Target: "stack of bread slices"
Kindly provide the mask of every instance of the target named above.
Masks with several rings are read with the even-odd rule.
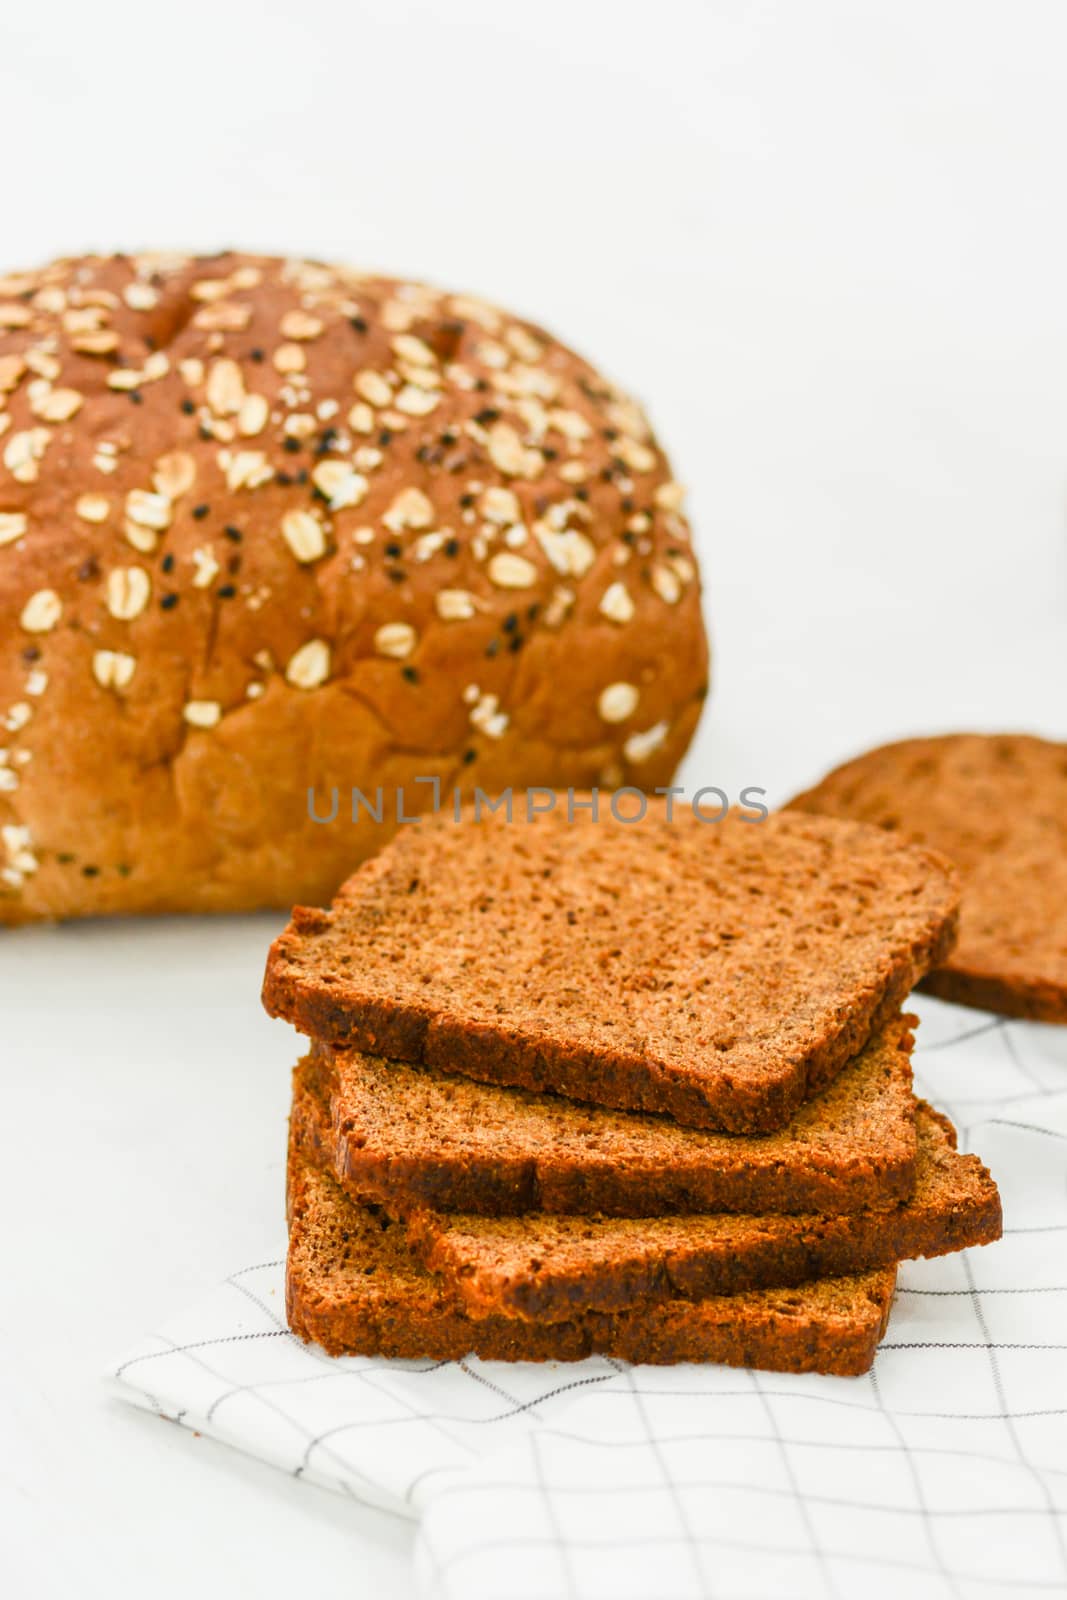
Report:
[[[427,821],[406,830],[344,885],[329,911],[299,910],[270,953],[263,999],[312,1040],[295,1073],[289,1160],[288,1314],[293,1331],[333,1352],[405,1357],[570,1360],[597,1353],[646,1362],[713,1361],[791,1371],[854,1374],[867,1370],[888,1321],[898,1261],[987,1243],[1000,1235],[1000,1196],[977,1156],[958,1153],[952,1124],[912,1093],[913,1019],[901,1009],[913,984],[944,958],[954,941],[959,889],[946,861],[862,824],[785,812],[756,823],[735,815],[714,826],[655,801],[633,822],[568,810],[561,796],[558,811],[536,820]]]

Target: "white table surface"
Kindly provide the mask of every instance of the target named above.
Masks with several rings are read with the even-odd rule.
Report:
[[[177,14],[129,4],[54,2],[0,11],[0,103],[4,119],[3,266],[97,245],[237,245],[339,257],[478,290],[543,320],[644,396],[691,492],[717,659],[713,698],[684,774],[690,786],[761,784],[778,800],[842,757],[887,737],[959,727],[1016,727],[1067,737],[1067,226],[1062,194],[1067,107],[1067,11],[1059,4],[905,3],[556,3],[186,3]],[[409,1530],[107,1399],[96,1384],[101,1366],[165,1314],[281,1239],[284,1120],[295,1037],[258,1010],[262,956],[279,917],[35,929],[0,936],[4,1255],[0,1286],[0,1571],[14,1570],[19,1596],[285,1596],[334,1588],[380,1600],[410,1595]]]

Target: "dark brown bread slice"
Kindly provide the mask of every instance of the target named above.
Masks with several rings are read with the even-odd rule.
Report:
[[[1067,1023],[1067,745],[1020,734],[961,734],[903,741],[873,750],[831,772],[820,784],[790,802],[793,809],[871,822],[950,857],[962,872],[963,888],[959,943],[922,986],[945,998],[1011,1015]]]
[[[924,1102],[917,1102],[918,1178],[913,1198],[892,1208],[834,1216],[714,1215],[628,1219],[544,1215],[498,1218],[439,1212],[424,1207],[400,1208],[411,1250],[426,1267],[441,1275],[468,1314],[563,1322],[589,1310],[613,1313],[674,1298],[696,1299],[853,1274],[918,1256],[933,1256],[989,1242],[1001,1236],[1001,1210],[998,1189],[977,1156],[957,1154],[952,1124]],[[328,1169],[331,1136],[325,1106],[297,1071],[292,1119],[294,1139]],[[344,1184],[353,1200],[362,1196]]]
[[[802,1101],[827,1083],[897,1009],[920,975],[945,957],[955,935],[958,894],[954,873],[939,857],[901,846],[877,829],[793,814],[750,823],[735,815],[711,827],[680,807],[670,822],[663,801],[651,801],[641,824],[567,817],[565,808],[528,824],[498,815],[458,825],[446,817],[410,827],[346,883],[328,912],[299,908],[269,954],[264,1005],[312,1037],[469,1076],[625,1108],[668,1113],[686,1125],[759,1133],[782,1127]]]
[[[883,1027],[820,1095],[802,1106],[783,1131],[760,1136],[719,1134],[682,1127],[671,1119],[592,1107],[551,1095],[478,1083],[427,1067],[317,1046],[301,1067],[303,1081],[326,1102],[331,1129],[329,1167],[352,1192],[378,1197],[393,1209],[418,1203],[445,1210],[501,1215],[531,1212],[641,1216],[697,1212],[842,1212],[904,1200],[914,1188],[916,1141],[910,1058],[912,1017],[897,1017]]]
[[[924,1102],[917,1103],[919,1138],[918,1180],[913,1198],[887,1211],[870,1210],[841,1215],[711,1215],[676,1218],[616,1219],[545,1216],[497,1219],[419,1209],[406,1216],[409,1244],[418,1258],[457,1289],[466,1310],[473,1316],[504,1315],[564,1321],[580,1310],[618,1311],[675,1297],[693,1299],[858,1273],[913,1258],[937,1256],[993,1241],[1001,1236],[1001,1204],[996,1186],[977,1156],[957,1154],[953,1127]]]
[[[691,1302],[681,1300],[618,1316],[589,1313],[564,1323],[539,1324],[501,1317],[476,1320],[467,1317],[436,1278],[415,1262],[405,1243],[403,1228],[378,1207],[357,1205],[328,1177],[291,1148],[289,1170],[290,1235],[286,1287],[287,1316],[293,1332],[333,1353],[454,1361],[470,1354],[493,1360],[574,1361],[597,1352],[635,1362],[706,1361],[783,1371],[857,1375],[868,1370],[887,1323],[896,1275],[893,1268],[799,1287]]]

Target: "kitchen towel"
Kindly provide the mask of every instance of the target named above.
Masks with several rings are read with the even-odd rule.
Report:
[[[901,1268],[891,1323],[871,1374],[858,1379],[802,1377],[692,1365],[658,1369],[598,1358],[577,1364],[442,1363],[330,1357],[289,1335],[284,1318],[284,1256],[242,1268],[203,1301],[142,1341],[107,1376],[123,1397],[336,1491],[419,1520],[416,1551],[418,1586],[428,1600],[651,1600],[756,1600],[759,1596],[896,1598],[903,1586],[912,1600],[996,1600],[1067,1592],[1067,1030],[1001,1018],[916,996],[908,1004],[921,1014],[915,1062],[918,1090],[956,1121],[962,1149],[977,1149],[1001,1185],[1006,1237],[995,1246]]]

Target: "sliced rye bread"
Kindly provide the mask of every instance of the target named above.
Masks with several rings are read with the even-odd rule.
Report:
[[[893,1269],[777,1290],[695,1301],[680,1300],[617,1316],[588,1313],[566,1323],[540,1324],[502,1317],[475,1320],[467,1317],[437,1278],[415,1262],[405,1242],[404,1229],[377,1206],[356,1204],[327,1176],[291,1148],[288,1175],[290,1231],[286,1283],[286,1310],[292,1332],[331,1353],[454,1361],[473,1354],[487,1360],[575,1361],[596,1353],[646,1363],[712,1362],[782,1371],[858,1375],[868,1370],[887,1324],[895,1280]]]
[[[937,856],[898,845],[879,829],[792,814],[749,823],[735,815],[712,827],[681,809],[668,821],[664,801],[651,801],[641,824],[548,814],[527,825],[497,815],[460,824],[441,818],[408,828],[343,886],[329,912],[299,908],[269,954],[263,994],[265,1007],[312,1037],[469,1076],[617,1107],[670,1114],[685,1125],[764,1133],[784,1126],[802,1101],[825,1086],[899,1007],[920,976],[944,959],[955,937],[958,893],[953,869]]]
[[[959,943],[922,986],[944,998],[1010,1015],[1060,1023],[1067,1022],[1067,745],[1020,734],[962,734],[909,740],[881,747],[843,765],[790,803],[792,809],[870,822],[944,854],[960,868],[963,884]]]
[[[880,1029],[821,1095],[803,1104],[783,1131],[759,1136],[719,1134],[682,1127],[669,1118],[591,1107],[553,1095],[483,1084],[419,1065],[315,1046],[301,1067],[302,1080],[329,1106],[330,1167],[350,1191],[382,1200],[395,1212],[400,1204],[500,1216],[532,1212],[641,1216],[699,1212],[843,1212],[900,1201],[911,1194],[915,1180],[916,1133],[910,1057],[913,1017],[897,1017]]]
[[[918,1179],[913,1197],[888,1210],[869,1210],[841,1215],[711,1215],[633,1219],[544,1215],[497,1218],[436,1211],[422,1206],[399,1208],[411,1251],[429,1270],[440,1274],[470,1317],[501,1316],[555,1322],[592,1310],[611,1314],[675,1298],[697,1299],[854,1274],[920,1256],[934,1256],[993,1241],[1001,1234],[1001,1205],[996,1186],[977,1156],[956,1153],[954,1130],[948,1120],[921,1101],[917,1103]],[[294,1141],[328,1171],[331,1140],[327,1109],[298,1071],[294,1087],[292,1122]],[[363,1196],[344,1183],[353,1200]]]

